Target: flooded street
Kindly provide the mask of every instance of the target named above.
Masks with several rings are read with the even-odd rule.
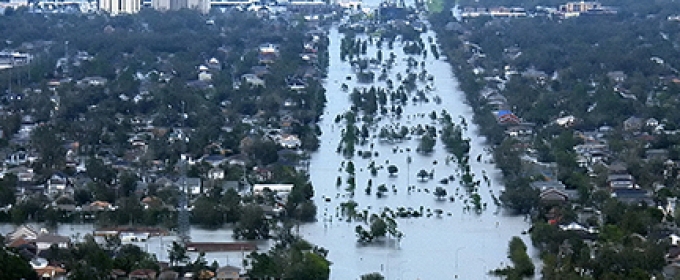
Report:
[[[500,267],[506,261],[507,244],[512,236],[519,235],[530,226],[522,217],[506,216],[494,203],[491,195],[500,196],[499,172],[489,161],[491,157],[485,149],[483,137],[477,136],[475,124],[471,124],[472,111],[464,102],[464,94],[457,89],[457,82],[447,62],[435,59],[431,54],[425,60],[425,69],[434,76],[434,89],[428,95],[441,97],[441,102],[416,103],[408,102],[400,119],[385,118],[377,123],[378,128],[391,124],[412,126],[436,124],[427,116],[433,111],[447,110],[457,124],[463,116],[469,124],[468,130],[462,134],[471,139],[470,160],[471,171],[480,179],[485,172],[491,184],[480,183],[479,192],[487,208],[480,213],[465,210],[466,193],[456,180],[445,185],[439,183],[440,179],[460,173],[456,163],[446,164],[448,154],[438,139],[433,153],[425,156],[415,152],[419,142],[416,137],[397,144],[381,143],[375,136],[369,140],[378,156],[367,160],[355,155],[352,159],[356,167],[357,190],[353,200],[358,203],[357,209],[379,214],[384,207],[395,209],[399,207],[425,209],[425,214],[440,208],[443,212],[440,218],[432,214],[417,218],[397,218],[398,229],[405,234],[401,242],[387,237],[384,242],[358,244],[354,228],[362,222],[347,222],[340,214],[340,203],[350,200],[343,186],[336,187],[336,177],[341,176],[345,179],[347,174],[341,169],[345,157],[336,151],[344,124],[335,122],[335,118],[350,108],[349,92],[355,87],[385,86],[385,82],[370,84],[357,84],[356,79],[346,80],[348,75],[354,77],[354,71],[348,62],[340,60],[340,41],[343,36],[334,27],[330,32],[330,69],[326,84],[328,104],[326,112],[320,124],[323,133],[319,152],[312,154],[310,169],[311,179],[315,188],[319,217],[317,223],[302,225],[300,234],[313,243],[328,249],[331,265],[331,279],[357,279],[360,275],[372,272],[380,272],[388,279],[485,279],[487,271]],[[399,41],[395,42],[393,51],[383,45],[384,55],[394,51],[397,63],[389,73],[391,79],[396,80],[395,75],[405,73],[407,55],[403,54]],[[373,185],[386,184],[390,190],[383,198],[363,193],[367,182],[372,177]],[[399,170],[396,176],[390,176],[383,168],[374,178],[367,168],[371,160],[384,167],[393,163]],[[456,201],[437,200],[431,191],[438,186],[444,187],[450,195],[456,194]],[[420,169],[434,172],[433,180],[422,182],[415,176]],[[369,45],[366,57],[375,57],[375,45]],[[422,35],[423,42],[436,37],[432,31]],[[357,151],[370,150],[369,145],[357,146]],[[347,93],[340,88],[344,82],[350,89]],[[415,191],[407,192],[408,185],[415,186]],[[531,244],[527,236],[522,236],[526,243]],[[420,62],[423,56],[416,56],[416,60]],[[371,131],[371,135],[377,135],[377,131]],[[408,164],[409,155],[413,161]],[[357,36],[363,40],[368,37]],[[475,160],[481,154],[480,161]],[[397,192],[392,191],[393,185]]]

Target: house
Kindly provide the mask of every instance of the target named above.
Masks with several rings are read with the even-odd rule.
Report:
[[[624,130],[629,131],[636,131],[641,129],[643,125],[643,119],[637,117],[631,116],[623,122]]]
[[[248,73],[241,76],[241,80],[253,86],[258,87],[258,86],[262,87],[266,87],[266,84],[264,80],[257,76],[258,75]]]
[[[645,126],[653,128],[659,127],[660,123],[657,119],[653,118],[646,119]]]
[[[284,100],[283,105],[284,107],[289,108],[293,107],[298,106],[298,102],[296,101],[291,98],[286,98],[288,99]]]
[[[61,172],[56,172],[46,181],[46,195],[53,197],[56,197],[60,195],[74,195],[74,190],[71,184],[67,175]]]
[[[506,110],[502,110],[497,112],[497,120],[499,124],[518,124],[521,122],[519,118],[514,114],[510,111]]]
[[[539,197],[543,203],[564,203],[577,200],[580,198],[579,194],[577,190],[568,190],[562,182],[555,180],[549,181],[535,181],[530,184],[531,187],[540,191]]]
[[[225,177],[225,172],[223,169],[215,167],[215,168],[210,169],[208,172],[208,178],[211,180],[223,180]]]
[[[301,141],[297,136],[293,135],[282,135],[276,139],[277,143],[281,146],[288,149],[295,149],[301,146]]]
[[[94,76],[96,77],[86,77],[82,79],[77,82],[77,85],[82,87],[85,86],[102,86],[106,85],[107,81],[107,79],[102,77]]]
[[[279,50],[279,46],[278,44],[264,43],[266,44],[261,44],[259,47],[259,52],[262,54],[267,54],[269,53],[274,54],[278,54]]]
[[[217,59],[217,58],[213,57],[207,61],[207,67],[212,70],[221,70],[222,68],[221,62]]]
[[[654,204],[651,191],[646,190],[638,188],[633,188],[629,189],[617,189],[613,190],[611,196],[621,202],[631,205],[642,205],[653,206]]]
[[[619,162],[614,162],[616,163],[612,163],[608,168],[609,174],[628,174],[626,166],[623,163]]]
[[[33,181],[35,175],[33,169],[25,166],[17,166],[19,167],[12,168],[6,171],[5,174],[13,174],[18,177],[17,178],[19,182],[29,182]]]
[[[635,180],[632,175],[628,174],[610,174],[607,179],[607,181],[608,185],[611,190],[622,189],[633,189],[638,188],[635,183]]]
[[[227,163],[230,165],[237,165],[245,167],[250,161],[249,157],[245,154],[241,153],[228,157],[227,159]]]
[[[197,195],[202,193],[202,183],[200,178],[196,178],[184,177],[185,176],[181,177],[175,181],[175,185],[181,189],[186,189],[189,195]]]
[[[51,265],[43,258],[44,262],[39,262],[35,263],[31,261],[32,268],[41,279],[66,279],[66,269],[56,266]]]
[[[287,192],[287,193],[291,192],[294,185],[292,184],[254,184],[253,187],[253,191],[252,189],[253,194],[259,195],[263,193],[266,189],[269,189],[270,191],[278,193],[279,192]]]
[[[667,160],[669,155],[669,151],[665,149],[650,149],[645,151],[645,159],[650,160],[656,160],[663,161]]]
[[[260,53],[258,56],[259,63],[268,65],[274,63],[278,57],[278,55],[274,53]]]
[[[286,79],[287,87],[292,90],[299,91],[299,90],[303,90],[306,88],[306,84],[303,79],[302,79],[298,77],[287,77]]]
[[[209,164],[214,167],[217,167],[226,162],[227,159],[223,156],[219,154],[213,154],[209,155],[204,155],[200,160],[201,162],[205,162]]]
[[[52,245],[56,245],[60,248],[68,248],[70,245],[70,238],[63,236],[48,233],[44,232],[39,235],[34,239],[30,241],[34,242],[38,250],[45,250],[49,249]]]
[[[253,168],[254,173],[253,176],[256,181],[262,182],[271,180],[273,176],[273,172],[267,168],[257,166]]]
[[[270,74],[270,71],[268,66],[263,66],[258,65],[251,67],[251,71],[249,71],[259,77],[262,77],[268,74]]]
[[[113,210],[114,208],[109,202],[101,201],[94,201],[89,205],[88,210],[92,211],[96,211]]]
[[[532,136],[534,132],[533,129],[533,125],[527,124],[518,124],[520,125],[508,126],[505,132],[508,136],[515,138],[523,138],[528,136]]]
[[[226,265],[228,266],[219,267],[216,271],[215,279],[218,280],[233,280],[244,279],[240,277],[241,268],[233,266]]]
[[[152,269],[136,269],[131,272],[128,276],[129,279],[156,279],[156,271]]]
[[[564,127],[570,127],[574,125],[576,123],[577,119],[573,115],[569,115],[569,116],[562,117],[555,120],[554,122],[558,125]]]
[[[30,243],[34,244],[37,250],[47,250],[51,245],[56,245],[60,248],[68,248],[70,245],[70,240],[68,237],[52,234],[43,229],[41,231],[37,231],[28,226],[22,225],[7,235],[10,247],[15,247]]]
[[[5,158],[5,163],[9,165],[21,165],[27,163],[29,160],[28,153],[24,151],[18,151],[16,152],[8,155],[6,159]]]
[[[550,188],[543,191],[539,194],[539,199],[541,203],[548,204],[564,204],[568,202],[569,202],[569,195],[563,190],[558,189],[554,188]]]
[[[176,272],[171,270],[164,270],[166,271],[162,271],[158,276],[157,280],[175,280],[179,279],[179,273]]]
[[[534,68],[530,68],[525,71],[521,73],[521,76],[528,79],[532,79],[535,80],[540,83],[545,83],[545,82],[549,77],[549,75],[543,71],[538,70]]]
[[[212,79],[212,74],[207,71],[200,71],[198,74],[198,80],[201,81],[211,81]]]
[[[7,235],[7,237],[8,241],[12,241],[20,239],[35,239],[38,235],[38,231],[35,230],[29,226],[25,225],[21,225],[16,229],[12,232]]]
[[[612,81],[616,83],[620,83],[625,81],[627,79],[627,75],[622,71],[611,71],[606,74],[608,78]]]

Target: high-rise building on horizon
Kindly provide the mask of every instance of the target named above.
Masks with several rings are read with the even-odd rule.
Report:
[[[138,13],[141,8],[141,0],[99,0],[99,10],[107,12],[112,15],[125,14],[131,14]]]

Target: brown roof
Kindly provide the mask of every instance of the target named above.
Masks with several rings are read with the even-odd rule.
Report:
[[[29,244],[31,243],[22,237],[21,237],[11,241],[8,245],[7,243],[7,247],[16,248],[17,248],[23,245]]]
[[[189,242],[185,245],[188,251],[206,252],[234,252],[243,251],[248,252],[257,250],[257,247],[255,243],[247,242]]]
[[[47,266],[43,268],[39,268],[35,269],[36,273],[40,276],[49,275],[49,277],[51,277],[57,275],[61,275],[66,274],[66,270],[62,268],[54,266]]]
[[[155,270],[151,269],[139,269],[132,271],[129,275],[130,279],[155,279],[157,274]]]

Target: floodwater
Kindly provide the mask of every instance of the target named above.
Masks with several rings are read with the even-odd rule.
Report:
[[[391,124],[411,126],[436,124],[427,115],[434,110],[439,114],[443,109],[449,112],[455,122],[460,124],[460,117],[467,119],[468,129],[463,136],[471,139],[470,164],[476,178],[480,180],[485,172],[491,184],[481,183],[479,193],[488,208],[480,213],[465,210],[465,192],[457,180],[444,186],[438,181],[446,176],[459,174],[456,163],[446,164],[447,154],[439,140],[432,155],[422,155],[415,152],[418,142],[417,137],[397,144],[382,143],[375,138],[368,140],[379,155],[368,160],[355,156],[351,159],[356,167],[356,192],[352,199],[358,203],[357,209],[379,214],[384,207],[395,209],[399,207],[418,209],[441,209],[444,213],[441,217],[397,218],[399,230],[405,234],[401,241],[387,238],[381,242],[369,244],[358,244],[354,229],[360,222],[347,222],[340,214],[340,203],[349,201],[344,185],[336,187],[336,177],[341,176],[344,183],[348,175],[340,169],[343,161],[349,160],[336,151],[344,124],[335,122],[335,117],[347,111],[350,106],[349,93],[353,87],[385,86],[384,82],[369,84],[357,84],[354,78],[347,80],[355,72],[349,64],[340,60],[340,41],[343,36],[334,27],[330,32],[330,67],[326,84],[328,102],[326,111],[320,124],[322,132],[320,150],[311,156],[310,172],[319,214],[318,222],[301,226],[300,234],[306,239],[329,250],[329,258],[332,262],[331,279],[357,279],[364,274],[378,271],[388,279],[486,279],[488,271],[508,264],[507,253],[508,242],[514,236],[521,236],[528,246],[531,242],[521,233],[531,225],[521,217],[507,215],[494,204],[491,193],[498,197],[502,188],[499,172],[489,161],[491,157],[483,138],[476,133],[476,126],[471,123],[472,113],[447,62],[435,59],[431,54],[425,59],[425,69],[434,76],[434,90],[428,93],[429,97],[440,96],[441,102],[418,103],[408,102],[401,119],[385,118],[378,122],[377,128]],[[392,51],[383,43],[383,57],[388,57],[391,51],[396,55],[396,65],[388,74],[395,82],[397,73],[405,74],[407,55],[402,53],[401,42],[396,42]],[[395,164],[399,170],[396,176],[391,176],[383,169],[373,178],[367,168],[371,159],[384,166]],[[436,199],[432,192],[438,186],[445,187],[449,195],[459,192],[455,202]],[[420,169],[434,170],[434,179],[423,183],[415,176]],[[376,185],[387,184],[389,191],[380,199],[375,194]],[[373,195],[366,195],[364,189],[372,177]],[[369,45],[367,57],[375,57],[376,45]],[[434,32],[428,32],[421,37],[427,45],[429,36],[436,40]],[[407,192],[407,185],[415,186],[417,191]],[[343,82],[351,89],[346,92],[341,89]],[[357,146],[357,150],[370,150],[369,146]],[[423,60],[422,56],[414,56],[419,63]],[[391,192],[393,184],[398,193]],[[376,136],[379,129],[370,133]],[[412,163],[406,163],[410,155]]]

